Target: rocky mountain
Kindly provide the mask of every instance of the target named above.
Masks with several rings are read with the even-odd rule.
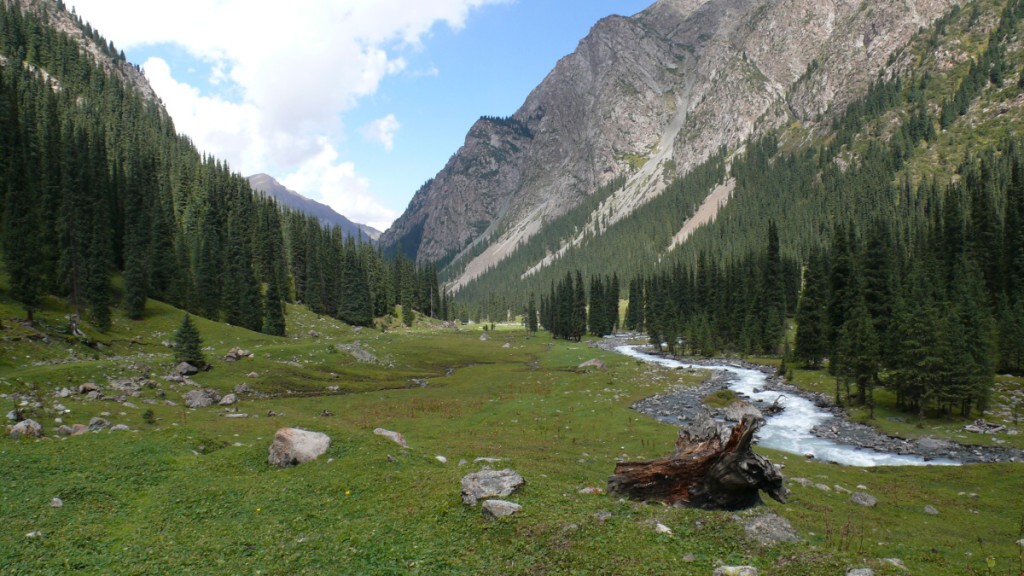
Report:
[[[511,118],[480,118],[446,166],[417,192],[406,211],[382,237],[381,242],[421,261],[452,262],[460,272],[453,281],[459,287],[506,258],[547,223],[579,205],[603,185],[625,176],[626,184],[600,204],[577,235],[598,234],[662,192],[667,184],[723,149],[736,151],[753,136],[793,124],[811,132],[831,121],[852,100],[863,95],[880,72],[894,72],[902,63],[897,56],[913,35],[956,3],[950,0],[661,0],[633,17],[610,16],[598,22],[573,53],[563,58]]]
[[[120,80],[130,86],[140,95],[147,100],[160,103],[160,100],[146,78],[140,67],[127,61],[124,56],[123,52],[119,52],[112,41],[106,41],[97,30],[75,13],[74,8],[68,8],[62,0],[55,2],[48,0],[8,0],[8,4],[38,16],[46,26],[50,27],[74,40],[88,57],[106,73]],[[46,70],[37,70],[56,90],[60,88],[60,82],[49,74]],[[0,57],[0,65],[6,64],[6,58]],[[24,66],[33,67],[25,61]]]
[[[247,177],[253,190],[275,199],[279,204],[316,217],[325,225],[331,227],[336,226],[340,227],[344,235],[362,236],[376,242],[382,233],[368,225],[355,223],[326,205],[306,197],[287,188],[271,176],[262,173]]]

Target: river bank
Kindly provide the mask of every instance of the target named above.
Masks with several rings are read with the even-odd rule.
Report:
[[[695,370],[704,367],[714,369],[712,375],[697,387],[675,387],[637,402],[632,407],[639,412],[675,426],[686,425],[707,409],[702,399],[718,390],[729,388],[762,412],[781,396],[780,404],[789,405],[779,415],[767,417],[769,424],[759,435],[759,443],[769,447],[840,463],[857,465],[946,464],[959,463],[1024,462],[1024,450],[999,446],[969,445],[938,438],[903,439],[883,434],[873,427],[850,421],[842,407],[833,406],[829,397],[800,390],[774,374],[774,368],[732,359],[680,359],[657,353],[651,346],[642,346],[634,352],[623,349],[634,337],[605,338],[594,345],[603,349],[627,354],[645,361],[671,364],[673,369]],[[715,410],[718,418],[729,419],[725,410]],[[807,402],[813,406],[801,404],[797,410],[797,398]]]

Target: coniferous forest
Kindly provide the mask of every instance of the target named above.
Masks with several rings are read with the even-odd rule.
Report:
[[[102,331],[109,327],[112,307],[121,306],[131,319],[145,316],[147,298],[159,299],[204,317],[271,334],[284,335],[284,302],[304,302],[312,311],[365,327],[402,304],[411,323],[413,309],[438,318],[448,315],[448,297],[439,290],[436,268],[384,256],[366,239],[341,236],[340,230],[324,228],[315,218],[285,209],[251,190],[247,181],[221,161],[199,153],[186,136],[178,135],[159,103],[141,95],[118,71],[130,68],[123,55],[79,17],[72,17],[102,50],[99,62],[84,53],[79,43],[46,24],[47,10],[67,10],[61,2],[39,14],[0,2],[0,191],[2,250],[13,298],[23,306],[28,320],[44,295],[65,297],[80,318]],[[115,290],[114,275],[123,277],[123,287]]]

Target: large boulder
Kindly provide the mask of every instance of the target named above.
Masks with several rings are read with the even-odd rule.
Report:
[[[208,407],[220,401],[221,397],[219,393],[210,389],[204,389],[202,390],[191,390],[183,395],[185,405],[190,408],[197,408]]]
[[[100,417],[92,417],[88,425],[88,429],[90,432],[94,432],[106,429],[111,426],[110,422]]]
[[[472,506],[477,504],[478,500],[492,498],[503,498],[511,495],[525,484],[524,478],[513,470],[509,469],[497,470],[484,470],[466,475],[461,481],[463,503]]]
[[[41,424],[31,419],[26,419],[17,423],[10,428],[9,436],[12,438],[17,439],[24,437],[29,438],[39,438],[43,436],[43,428]]]
[[[316,459],[327,451],[331,443],[331,439],[326,434],[294,428],[282,428],[277,431],[273,442],[269,449],[268,464],[284,467],[298,465]]]

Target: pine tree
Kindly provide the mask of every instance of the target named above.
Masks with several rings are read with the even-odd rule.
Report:
[[[796,318],[797,326],[794,356],[813,369],[819,368],[821,362],[828,354],[827,281],[824,256],[816,250],[810,256],[804,277],[804,285]]]
[[[286,323],[284,313],[284,303],[281,297],[280,291],[276,282],[271,281],[268,285],[265,295],[263,307],[264,318],[263,327],[263,333],[276,336],[284,336],[286,332]]]
[[[175,350],[174,355],[176,362],[187,362],[199,368],[205,367],[206,361],[202,351],[202,341],[198,330],[190,318],[190,314],[186,313],[181,324],[174,335]]]
[[[528,300],[526,326],[530,334],[536,334],[538,330],[538,325],[536,304],[534,292],[531,292]]]

